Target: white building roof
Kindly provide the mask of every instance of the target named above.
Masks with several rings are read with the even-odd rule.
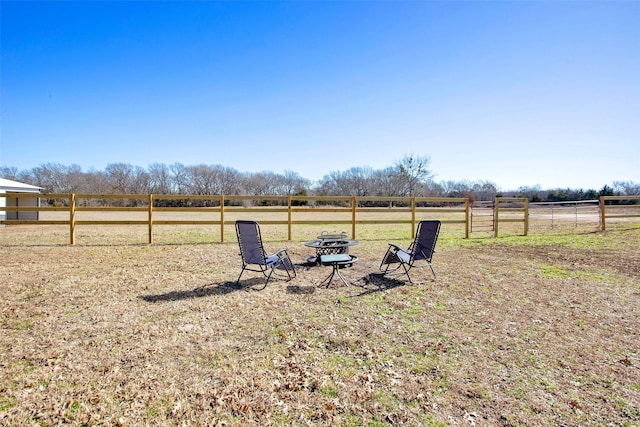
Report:
[[[0,178],[0,192],[40,192],[43,188],[23,183],[11,180]]]

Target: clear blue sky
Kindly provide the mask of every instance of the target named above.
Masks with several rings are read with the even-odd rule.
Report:
[[[311,180],[356,166],[385,168],[409,153],[429,157],[436,181],[489,180],[505,191],[523,186],[595,188],[618,181],[640,181],[640,1],[413,1],[159,2],[91,1],[1,1],[1,102],[0,165],[27,169],[50,162],[101,170],[109,163],[122,162],[144,167],[152,163],[221,164],[245,172],[268,170],[280,173],[290,169]]]

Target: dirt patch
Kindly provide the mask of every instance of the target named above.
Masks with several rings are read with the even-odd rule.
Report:
[[[621,258],[619,250],[603,249],[575,249],[560,245],[544,246],[518,247],[497,244],[491,246],[491,251],[495,254],[500,254],[508,259],[524,257],[538,263],[558,266],[571,271],[586,270],[590,271],[605,272],[612,274],[629,275],[637,278],[640,277],[640,251],[636,254],[632,252]]]

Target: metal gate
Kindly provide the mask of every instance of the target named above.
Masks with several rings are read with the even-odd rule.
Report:
[[[470,220],[471,232],[493,232],[495,229],[495,205],[494,201],[474,201],[471,206],[471,218]]]

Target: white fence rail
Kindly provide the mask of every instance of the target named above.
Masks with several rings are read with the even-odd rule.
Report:
[[[591,226],[600,228],[600,205],[599,200],[587,200],[583,201],[545,202],[529,203],[529,214],[530,218],[529,222],[531,229],[547,229],[576,228],[584,226]]]

